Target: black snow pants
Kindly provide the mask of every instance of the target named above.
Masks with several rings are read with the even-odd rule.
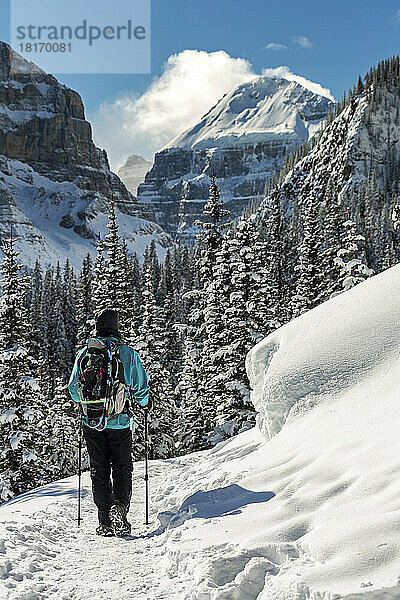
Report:
[[[115,501],[119,501],[129,509],[132,487],[132,457],[131,453],[132,443],[132,434],[130,428],[118,429],[106,429],[102,431],[96,431],[84,425],[83,431],[90,460],[90,470],[94,502],[98,510],[99,523],[109,523],[109,509]],[[112,472],[112,484],[110,477]]]

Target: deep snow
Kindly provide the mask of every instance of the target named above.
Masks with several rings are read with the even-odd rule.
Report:
[[[75,478],[48,485],[0,507],[0,589],[8,600],[115,598],[197,600],[331,600],[352,594],[351,599],[379,600],[400,598],[400,438],[400,368],[400,266],[396,266],[296,319],[259,344],[250,353],[247,360],[260,427],[243,433],[209,451],[151,464],[152,522],[149,528],[144,527],[143,464],[135,464],[132,507],[133,535],[129,540],[99,539],[94,535],[95,519],[87,473],[85,477],[82,530],[77,530],[76,522]]]

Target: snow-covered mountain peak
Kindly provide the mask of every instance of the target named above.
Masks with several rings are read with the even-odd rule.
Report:
[[[162,150],[156,154],[153,168],[146,174],[145,181],[138,188],[138,198],[152,207],[163,227],[171,234],[193,240],[197,233],[196,221],[201,220],[203,207],[208,197],[210,181],[209,176],[214,173],[221,193],[233,218],[238,217],[251,199],[264,193],[266,182],[283,166],[284,157],[288,150],[293,151],[305,140],[310,140],[319,130],[333,104],[332,100],[309,89],[298,82],[279,77],[262,76],[237,86],[219,100],[198,123],[174,139]]]
[[[136,153],[128,156],[124,164],[118,169],[118,175],[132,194],[136,195],[138,186],[143,182],[146,174],[151,169],[152,163]]]
[[[174,147],[204,149],[218,147],[235,147],[272,140],[292,139],[300,142],[312,137],[325,117],[328,110],[333,104],[329,98],[315,93],[297,82],[278,77],[270,77],[262,76],[237,86],[228,93],[193,127],[178,136],[168,143],[165,149]]]

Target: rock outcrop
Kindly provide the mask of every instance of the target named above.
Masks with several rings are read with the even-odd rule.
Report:
[[[59,83],[56,78],[21,57],[8,44],[0,43],[0,190],[2,218],[0,225],[0,236],[8,235],[10,224],[15,224],[23,260],[29,262],[38,257],[45,261],[63,257],[68,249],[77,252],[76,265],[80,260],[79,244],[83,244],[83,251],[93,250],[95,235],[104,229],[109,200],[113,197],[121,217],[121,224],[132,250],[142,251],[144,241],[152,235],[162,247],[170,244],[169,238],[154,221],[154,215],[150,207],[139,203],[115,174],[110,171],[106,152],[93,144],[91,124],[85,119],[83,103],[78,93]],[[27,255],[25,248],[27,242],[34,247]]]

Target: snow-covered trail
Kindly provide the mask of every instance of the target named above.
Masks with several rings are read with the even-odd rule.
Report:
[[[85,473],[83,479],[82,522],[79,530],[77,524],[76,479],[72,478],[46,486],[35,492],[29,493],[2,507],[0,511],[0,558],[7,557],[0,571],[0,597],[9,600],[27,600],[50,599],[81,600],[91,598],[106,600],[113,598],[144,600],[161,599],[165,597],[160,587],[165,579],[163,567],[163,535],[152,535],[159,525],[154,521],[148,526],[144,525],[144,489],[142,464],[135,463],[133,478],[133,492],[130,516],[132,524],[132,534],[130,538],[124,539],[98,537],[95,533],[96,513],[91,494],[89,474]],[[170,475],[168,461],[161,464],[153,463],[151,468],[152,484],[155,491]]]

